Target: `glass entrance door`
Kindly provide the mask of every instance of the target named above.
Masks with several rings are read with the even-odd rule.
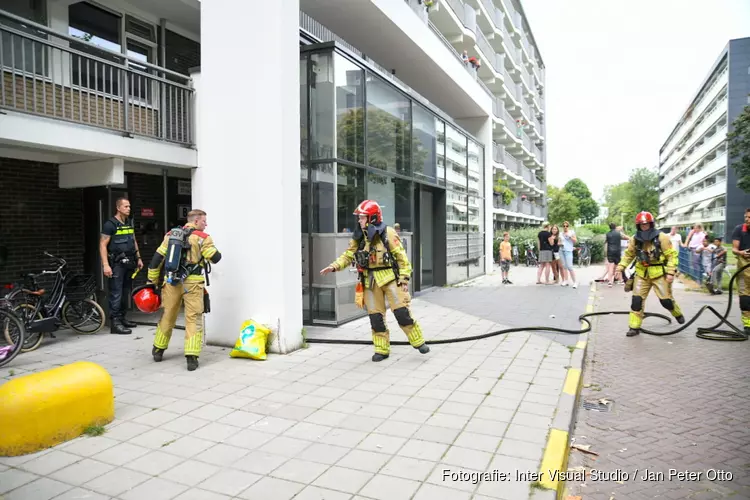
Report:
[[[419,219],[419,238],[420,246],[419,250],[420,274],[420,290],[423,290],[434,285],[434,237],[433,214],[434,210],[433,203],[433,193],[427,188],[422,187],[419,198],[420,202]]]

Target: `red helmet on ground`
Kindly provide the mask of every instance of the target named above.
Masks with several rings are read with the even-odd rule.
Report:
[[[645,211],[641,211],[643,212],[638,213],[635,219],[635,223],[638,225],[639,224],[650,223],[654,223],[654,219],[653,215],[649,212]]]
[[[141,312],[148,313],[153,313],[157,311],[161,304],[161,300],[160,295],[156,292],[156,288],[154,284],[146,284],[134,289],[132,295],[133,300],[136,306]]]
[[[378,203],[372,200],[363,200],[354,211],[354,215],[365,215],[369,216],[369,223],[374,224],[379,224],[383,219],[382,212],[381,208]]]

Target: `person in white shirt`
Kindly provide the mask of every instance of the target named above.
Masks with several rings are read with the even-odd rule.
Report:
[[[677,249],[683,246],[681,234],[677,233],[678,229],[677,226],[673,226],[669,234],[669,237],[673,247]]]
[[[564,268],[567,272],[570,280],[565,279],[565,273],[563,276],[562,286],[568,286],[568,281],[570,281],[573,288],[577,288],[577,283],[573,266],[573,254],[575,246],[577,243],[577,238],[575,233],[570,226],[569,222],[565,221],[563,224],[563,231],[560,235],[562,246],[560,252]]]

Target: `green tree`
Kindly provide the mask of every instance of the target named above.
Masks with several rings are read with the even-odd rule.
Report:
[[[553,223],[559,224],[566,220],[572,223],[579,218],[578,200],[571,194],[564,189],[561,189],[548,184],[548,220]]]
[[[745,106],[744,111],[732,122],[732,131],[728,134],[730,158],[734,159],[732,165],[736,172],[738,181],[737,184],[739,188],[746,192],[750,192],[750,106]]]
[[[634,219],[636,212],[631,202],[631,186],[627,181],[619,184],[606,186],[604,192],[606,206],[609,208],[607,222],[614,223],[618,225],[623,222]]]
[[[658,215],[659,199],[659,180],[658,175],[654,170],[647,168],[638,168],[631,172],[629,179],[631,194],[630,201],[633,208],[638,211],[650,211],[655,217]]]
[[[563,189],[575,197],[577,201],[579,212],[579,217],[584,223],[588,223],[594,220],[599,214],[599,207],[597,202],[592,197],[590,190],[584,182],[578,178],[574,178],[567,182]]]

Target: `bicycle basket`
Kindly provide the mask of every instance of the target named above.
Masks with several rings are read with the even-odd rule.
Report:
[[[75,302],[82,301],[94,295],[96,290],[96,284],[94,275],[80,274],[70,277],[65,285],[65,294],[68,301]]]

